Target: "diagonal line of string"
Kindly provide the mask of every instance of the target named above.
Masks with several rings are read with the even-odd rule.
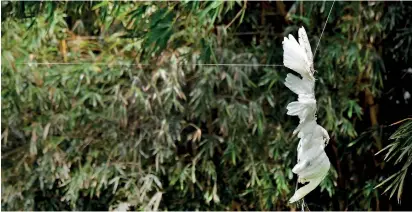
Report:
[[[323,28],[319,39],[315,49],[313,58],[315,58],[316,54],[318,48],[322,37],[325,29],[328,22],[329,17],[330,17],[333,6],[334,6],[335,0],[334,0],[329,11],[329,13],[326,20]]]

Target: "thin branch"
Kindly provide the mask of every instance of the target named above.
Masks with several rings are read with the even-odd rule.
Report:
[[[242,12],[244,13],[245,9],[246,11],[247,0],[245,0],[244,3],[243,7],[242,8],[236,15],[228,25],[226,25],[224,29],[226,30],[233,24],[236,19],[238,19]]]
[[[412,120],[412,118],[407,118],[403,119],[394,123],[393,123],[388,126],[391,126],[396,125],[408,120]]]

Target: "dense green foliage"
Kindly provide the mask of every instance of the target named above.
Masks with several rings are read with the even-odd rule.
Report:
[[[261,66],[257,64],[282,64],[282,39],[289,33],[296,35],[297,28],[304,25],[314,50],[318,41],[332,2],[164,2],[2,2],[1,130],[2,134],[2,210],[112,210],[122,203],[128,203],[136,210],[294,210],[298,205],[286,203],[296,187],[296,179],[291,170],[296,161],[297,138],[291,135],[298,121],[286,115],[286,105],[296,97],[282,84],[288,71],[285,67]],[[412,4],[376,2],[336,2],[315,56],[317,82],[318,120],[329,132],[331,140],[326,150],[333,166],[323,184],[305,198],[310,210],[386,210],[400,207],[396,201],[383,194],[384,186],[375,188],[380,183],[391,185],[401,199],[402,190],[412,181],[408,169],[412,160],[411,126],[409,122],[389,139],[398,126],[387,125],[411,115],[411,103],[402,98],[412,78],[412,74],[404,70],[411,67],[412,46]],[[388,158],[401,165],[393,167],[378,153],[389,144]],[[200,64],[233,64],[251,64],[247,66],[221,66]],[[405,202],[400,206],[411,209],[411,203]]]
[[[403,165],[400,170],[383,181],[379,186],[390,182],[390,184],[385,190],[385,192],[391,190],[390,196],[392,197],[397,191],[397,197],[400,201],[402,194],[405,180],[408,173],[408,169],[412,163],[412,121],[409,121],[402,125],[389,139],[395,139],[395,141],[380,151],[384,151],[388,149],[388,151],[385,157],[385,161],[394,161],[395,165],[403,162]]]

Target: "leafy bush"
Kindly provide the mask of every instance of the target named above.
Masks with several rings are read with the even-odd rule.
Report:
[[[233,2],[2,2],[2,119],[2,210],[109,210],[126,204],[138,210],[285,210],[298,207],[286,204],[297,184],[291,169],[295,163],[297,139],[290,134],[297,122],[287,116],[285,107],[294,97],[282,83],[288,71],[284,68],[257,64],[282,64],[282,41],[285,34],[294,33],[300,24],[306,27],[314,49],[317,43],[332,2],[265,2],[257,3]],[[384,95],[385,76],[395,71],[385,69],[387,51],[397,52],[396,58],[403,60],[397,48],[382,50],[381,46],[404,22],[405,16],[393,15],[399,11],[410,14],[411,5],[383,3],[336,2],[315,58],[318,82],[317,92],[320,122],[332,136],[327,151],[334,167],[321,187],[308,196],[306,201],[311,210],[368,210],[389,209],[392,204],[374,188],[388,172],[375,155],[383,146],[389,132],[379,133],[379,117],[388,112],[378,111],[376,104]],[[246,66],[225,66],[207,65],[218,64],[250,64]],[[400,34],[397,39],[411,39],[411,34]],[[409,46],[401,49],[410,55]]]

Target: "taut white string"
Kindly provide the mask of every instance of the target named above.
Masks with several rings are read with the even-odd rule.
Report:
[[[120,66],[150,66],[153,64],[144,64],[134,63],[130,64],[126,63],[122,64],[117,63],[112,64],[108,63],[95,63],[91,62],[79,63],[64,63],[58,62],[44,63],[40,63],[33,62],[29,63],[19,63],[17,64],[32,65],[82,65],[86,64],[95,65],[101,65]],[[273,64],[233,64],[229,63],[225,64],[214,64],[208,63],[210,64],[204,64],[201,63],[197,64],[184,64],[190,66],[196,65],[194,66],[237,66],[254,67],[258,66],[259,67],[282,67],[285,65]]]
[[[319,39],[317,45],[315,49],[313,58],[315,58],[317,50],[319,46],[321,39],[323,35],[323,33],[325,29],[328,22],[328,20],[330,16],[331,12],[335,2],[335,0],[334,0],[331,7],[325,23],[323,28]]]

